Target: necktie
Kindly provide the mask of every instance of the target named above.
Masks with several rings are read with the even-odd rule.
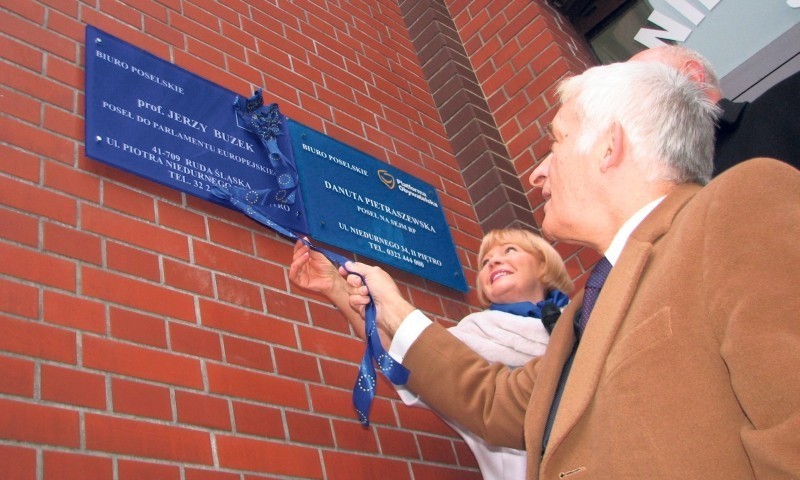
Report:
[[[576,338],[576,342],[570,355],[564,365],[550,411],[547,421],[543,438],[542,451],[546,448],[567,379],[581,338],[601,289],[605,281],[611,270],[612,265],[604,256],[594,267],[585,286],[584,297],[582,306],[578,320],[574,325]]]
[[[609,261],[604,256],[594,267],[586,283],[583,303],[581,311],[581,317],[579,323],[579,331],[582,334],[588,322],[591,312],[598,297],[601,289],[612,267]]]

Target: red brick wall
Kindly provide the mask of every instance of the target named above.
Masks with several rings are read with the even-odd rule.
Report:
[[[541,190],[531,188],[528,179],[536,164],[545,157],[551,146],[545,129],[557,110],[554,88],[558,80],[566,76],[578,74],[596,62],[587,45],[545,0],[517,0],[502,2],[487,0],[447,0],[447,5],[456,24],[461,38],[510,156],[527,192],[538,226],[543,218]],[[584,280],[583,274],[599,259],[594,251],[558,243],[557,248],[565,260],[569,273],[581,284]]]
[[[249,93],[256,85],[290,117],[436,185],[463,262],[472,266],[481,232],[396,2],[390,0],[331,2],[161,0],[140,2],[0,1],[0,103],[0,479],[156,479],[221,480],[292,477],[417,479],[478,478],[475,462],[464,443],[430,411],[399,406],[388,383],[381,379],[370,429],[359,426],[351,405],[351,389],[363,346],[336,311],[323,300],[291,288],[287,275],[292,243],[235,213],[84,157],[84,27],[88,23],[235,92]],[[529,121],[553,114],[549,98],[533,114],[502,107],[526,91],[535,98],[550,87],[540,84],[574,67],[559,47],[530,73],[541,81],[509,93],[509,84],[476,61],[488,53],[471,38],[484,29],[491,38],[502,34],[510,45],[534,32],[496,30],[484,19],[469,21],[472,2],[452,2],[453,13],[466,34],[467,46],[519,171],[526,173],[543,150],[540,125],[528,128]],[[394,270],[406,296],[438,320],[458,319],[475,307],[474,293],[463,295]],[[507,3],[528,12],[551,46],[566,38],[545,8],[527,1]],[[507,53],[519,63],[529,62],[519,44]]]

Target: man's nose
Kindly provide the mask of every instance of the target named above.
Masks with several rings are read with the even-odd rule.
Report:
[[[535,188],[542,188],[549,171],[549,166],[552,155],[551,151],[545,158],[533,171],[529,177],[529,183]]]

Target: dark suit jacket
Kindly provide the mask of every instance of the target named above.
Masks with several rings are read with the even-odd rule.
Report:
[[[528,450],[528,479],[709,479],[800,479],[800,172],[773,160],[760,159],[742,164],[703,187],[688,184],[677,188],[639,225],[628,240],[599,297],[577,353],[545,453],[541,449],[544,426],[562,366],[575,342],[571,322],[582,301],[582,291],[566,308],[555,329],[545,355],[515,370],[487,363],[437,325],[427,328],[406,354],[404,364],[412,371],[409,384],[429,405],[494,443]]]
[[[714,176],[718,175],[729,168],[747,159],[758,157],[769,157],[779,159],[788,163],[796,168],[800,168],[800,71],[778,83],[751,102],[733,102],[724,98],[719,104],[723,112],[716,131],[716,139],[714,163]]]

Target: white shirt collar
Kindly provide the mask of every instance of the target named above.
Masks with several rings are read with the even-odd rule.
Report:
[[[624,223],[614,237],[609,247],[603,255],[608,259],[612,266],[615,265],[630,235],[635,229],[666,196],[663,196],[650,202],[641,208]]]

